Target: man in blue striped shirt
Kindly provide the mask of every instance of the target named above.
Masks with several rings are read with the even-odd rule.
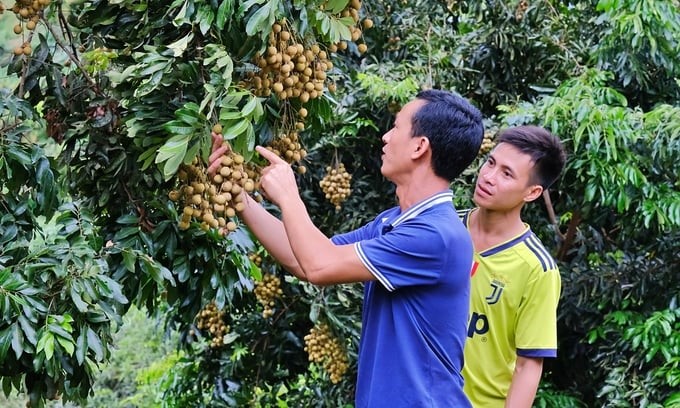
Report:
[[[381,173],[395,185],[399,205],[383,212],[371,222],[355,231],[328,238],[313,224],[300,197],[291,167],[275,154],[261,147],[256,150],[271,163],[261,174],[261,192],[280,208],[282,216],[279,220],[248,196],[240,216],[263,245],[289,272],[302,279],[320,285],[361,282],[365,284],[355,403],[357,408],[374,407],[406,408],[421,407],[469,407],[470,403],[463,392],[462,366],[469,305],[469,283],[473,252],[472,242],[453,206],[450,184],[477,156],[483,137],[482,117],[479,111],[460,95],[440,90],[427,90],[421,92],[398,113],[393,126],[383,137]]]

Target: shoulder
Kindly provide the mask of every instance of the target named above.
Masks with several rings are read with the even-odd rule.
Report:
[[[544,272],[554,271],[558,272],[558,265],[554,258],[538,237],[530,230],[523,236],[522,245],[517,248],[523,259],[534,269]]]
[[[473,208],[469,208],[465,209],[462,209],[456,210],[458,217],[462,220],[463,224],[467,226],[470,213],[473,211]]]

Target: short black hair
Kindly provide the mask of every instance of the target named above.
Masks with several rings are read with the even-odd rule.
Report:
[[[446,179],[450,182],[459,176],[473,161],[477,157],[483,138],[484,130],[481,112],[467,100],[459,95],[448,91],[431,89],[418,92],[416,99],[427,101],[415,114],[412,119],[412,137],[423,136],[428,138],[432,151],[432,164],[434,173],[438,176]]]
[[[506,128],[502,130],[498,136],[498,143],[506,143],[513,146],[523,153],[529,155],[534,164],[533,175],[529,181],[533,184],[539,184],[545,189],[551,186],[559,176],[564,167],[566,160],[566,153],[562,143],[558,137],[542,127],[529,125]]]

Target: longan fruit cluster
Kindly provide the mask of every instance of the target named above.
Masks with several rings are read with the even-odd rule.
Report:
[[[326,166],[326,173],[319,183],[322,190],[325,194],[325,198],[335,205],[336,210],[340,210],[342,202],[343,202],[348,198],[351,193],[350,183],[352,176],[346,170],[343,163],[340,163],[335,166]]]
[[[347,370],[348,366],[348,360],[345,352],[339,340],[333,336],[327,324],[321,324],[312,328],[309,333],[304,337],[305,345],[304,350],[308,353],[309,361],[322,364],[323,367],[329,375],[332,383],[338,383]]]
[[[216,348],[221,347],[224,343],[224,336],[229,332],[229,326],[225,324],[224,320],[225,312],[218,309],[214,301],[210,301],[197,315],[197,329],[208,332],[211,337],[210,348]]]
[[[362,2],[359,0],[350,0],[346,7],[340,13],[340,17],[351,17],[354,22],[354,24],[348,27],[351,35],[351,41],[356,42],[361,39],[363,31],[362,29],[370,29],[373,25],[373,21],[369,18],[364,19],[361,23],[359,23],[360,19],[359,11],[362,6]],[[336,44],[332,44],[329,48],[329,51],[336,52],[339,50],[343,51],[347,49],[348,45],[346,41],[342,40]],[[357,49],[360,54],[364,54],[368,49],[367,45],[363,42],[357,44]]]
[[[529,6],[529,4],[527,0],[520,0],[515,10],[515,18],[517,21],[521,21],[524,17],[525,13]]]
[[[491,132],[485,132],[483,138],[480,148],[479,153],[480,156],[489,152],[494,148],[496,144],[494,141],[494,134]]]
[[[249,260],[257,266],[260,267],[262,263],[262,258],[259,254],[255,253],[249,253],[248,256]]]
[[[263,305],[262,317],[266,319],[272,316],[274,312],[273,308],[275,304],[276,299],[280,298],[283,293],[280,285],[281,283],[280,278],[274,274],[269,273],[265,273],[260,281],[256,281],[254,292],[259,303]]]
[[[284,133],[280,133],[279,136],[273,139],[267,149],[273,152],[290,164],[297,164],[297,171],[300,175],[306,173],[307,168],[299,163],[306,157],[307,153],[300,143],[299,134],[297,130],[291,130]]]
[[[183,209],[179,224],[180,229],[185,230],[189,228],[192,219],[198,220],[202,229],[217,228],[226,233],[236,230],[237,224],[234,220],[235,215],[246,207],[241,192],[253,193],[257,188],[256,171],[245,164],[243,156],[228,149],[220,159],[220,166],[210,180],[205,168],[197,157],[191,165],[181,167],[177,175],[184,184],[177,190],[170,191],[169,198],[174,201],[183,201]],[[212,130],[221,136],[221,126],[215,125]]]
[[[51,2],[51,0],[17,0],[11,9],[20,22],[13,27],[13,32],[18,35],[23,33],[24,29],[32,32],[36,27],[42,12]],[[15,55],[31,55],[32,49],[29,42],[25,41],[22,45],[15,47],[13,51]],[[4,9],[0,4],[0,15]]]
[[[281,100],[298,98],[301,103],[305,103],[322,95],[324,91],[324,86],[327,76],[326,72],[334,67],[326,52],[316,42],[306,47],[296,33],[292,31],[285,19],[273,24],[266,49],[263,54],[256,54],[254,62],[259,68],[258,72],[249,72],[246,79],[251,83],[256,95],[266,97],[274,94]],[[329,91],[335,89],[329,85]]]

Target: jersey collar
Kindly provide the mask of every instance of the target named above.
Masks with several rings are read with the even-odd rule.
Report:
[[[436,205],[448,202],[452,204],[453,198],[453,192],[450,190],[446,190],[429,197],[414,205],[398,216],[390,225],[394,228],[400,224],[410,219],[414,218],[424,211]]]

